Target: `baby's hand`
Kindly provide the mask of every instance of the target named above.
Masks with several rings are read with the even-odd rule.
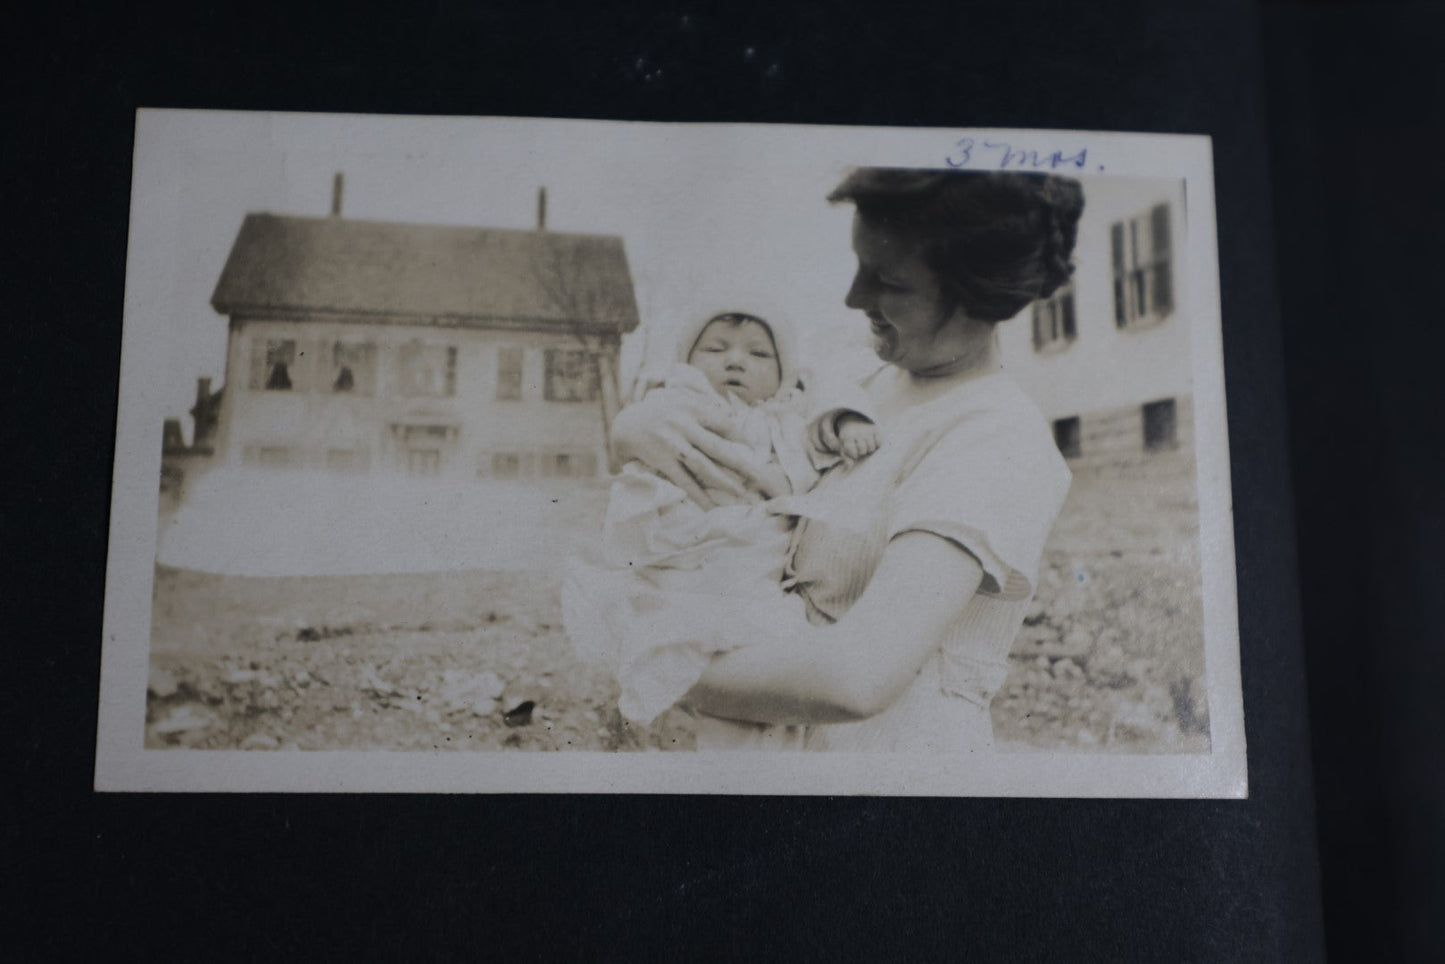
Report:
[[[835,427],[839,442],[838,454],[851,461],[858,461],[870,455],[878,449],[881,443],[880,434],[875,424],[862,416],[852,413],[844,413],[838,417]]]

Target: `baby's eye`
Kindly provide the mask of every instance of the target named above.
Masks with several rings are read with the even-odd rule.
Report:
[[[765,351],[754,351],[750,353],[754,358],[765,359],[771,359],[774,357],[772,353]]]

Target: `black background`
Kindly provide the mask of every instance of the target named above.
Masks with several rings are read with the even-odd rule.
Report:
[[[1445,261],[1445,186],[1436,167],[1445,147],[1445,7],[1375,4],[1304,8],[1266,7],[1263,30],[1279,243],[1279,269],[1303,606],[1326,930],[1334,960],[1438,960],[1445,951],[1445,669],[1445,466],[1440,443],[1445,412],[1445,348],[1439,282]]]
[[[1441,193],[1428,171],[1412,176],[1419,208],[1370,178],[1388,167],[1357,140],[1423,122],[1407,108],[1383,121],[1360,90],[1390,91],[1390,77],[1330,78],[1309,39],[1328,29],[1314,10],[1238,2],[1092,5],[1021,0],[1003,4],[500,5],[427,0],[313,11],[202,3],[179,11],[73,12],[54,4],[7,34],[7,58],[5,451],[12,457],[5,517],[12,600],[4,726],[12,750],[4,850],[22,894],[8,909],[28,958],[97,946],[112,954],[226,957],[629,958],[644,945],[673,957],[759,956],[1107,960],[1314,960],[1324,953],[1309,726],[1315,727],[1329,936],[1342,947],[1406,955],[1428,937],[1429,863],[1393,823],[1429,830],[1428,711],[1427,572],[1440,573],[1438,494],[1428,485],[1439,378],[1438,345],[1438,305],[1428,297],[1438,225],[1417,212]],[[1207,802],[474,796],[93,795],[91,781],[134,111],[139,106],[939,126],[1007,126],[1207,133],[1214,137],[1251,799]],[[1413,232],[1393,258],[1366,229],[1380,196]],[[1314,705],[1307,709],[1297,575],[1303,575]],[[1394,56],[1394,35],[1382,27],[1363,66]],[[1297,561],[1291,457],[1306,557]],[[1326,136],[1319,126],[1342,115],[1355,126]],[[1278,269],[1271,174],[1280,190]],[[1343,860],[1367,860],[1363,882]]]

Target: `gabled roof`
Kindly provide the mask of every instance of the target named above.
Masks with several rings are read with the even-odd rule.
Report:
[[[260,317],[368,316],[417,322],[482,327],[511,324],[545,328],[582,326],[631,332],[639,320],[629,269],[621,237],[364,221],[336,218],[308,218],[255,213],[246,216],[211,300],[221,314]]]

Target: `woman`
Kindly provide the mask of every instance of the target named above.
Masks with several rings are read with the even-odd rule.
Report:
[[[1066,495],[1071,478],[1042,416],[1001,367],[995,326],[1066,282],[1084,195],[1077,182],[1052,176],[1005,173],[937,172],[871,168],[852,173],[828,199],[855,205],[852,242],[859,266],[844,303],[866,315],[883,367],[863,384],[876,409],[882,444],[869,458],[828,472],[810,493],[778,500],[779,509],[799,516],[789,553],[785,588],[803,595],[811,625],[777,630],[777,637],[716,657],[686,700],[695,712],[768,724],[806,724],[809,749],[978,751],[991,745],[988,703],[1007,675],[1007,653],[1028,606],[1044,542]],[[704,488],[749,485],[775,495],[750,453],[711,432],[697,414],[648,405],[645,400],[623,413],[613,431],[619,457],[640,460],[706,505]],[[698,626],[698,636],[731,645],[758,640],[759,626]]]

